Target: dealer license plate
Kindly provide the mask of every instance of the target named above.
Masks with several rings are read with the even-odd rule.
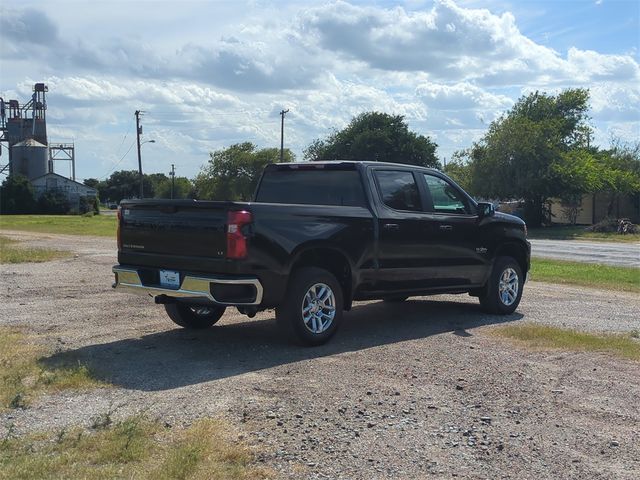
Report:
[[[159,273],[160,282],[161,286],[174,289],[178,289],[180,286],[180,277],[179,272],[170,270],[160,270]]]

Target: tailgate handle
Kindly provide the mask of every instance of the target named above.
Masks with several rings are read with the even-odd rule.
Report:
[[[394,223],[387,223],[383,225],[383,228],[386,230],[397,230],[399,229],[399,225]]]
[[[451,231],[453,229],[452,225],[448,225],[444,224],[439,226],[439,229],[445,231]]]

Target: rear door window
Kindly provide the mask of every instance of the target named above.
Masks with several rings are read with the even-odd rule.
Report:
[[[280,169],[271,168],[264,173],[255,201],[265,203],[306,204],[367,207],[365,196],[360,177],[359,172],[355,170],[346,170],[312,169],[307,170],[289,169]]]
[[[381,198],[384,204],[393,209],[407,211],[422,211],[418,187],[412,172],[408,171],[378,170],[374,170],[374,174],[379,187]]]

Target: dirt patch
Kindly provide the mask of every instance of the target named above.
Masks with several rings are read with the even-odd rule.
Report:
[[[218,325],[205,332],[190,332],[173,327],[161,308],[145,298],[111,291],[111,266],[115,263],[114,242],[108,239],[20,234],[21,240],[52,248],[73,250],[75,257],[42,264],[2,265],[0,324],[25,326],[46,337],[50,346],[78,357],[114,388],[79,393],[67,392],[43,397],[27,410],[14,410],[0,416],[0,439],[10,426],[18,434],[70,425],[90,426],[91,418],[110,410],[117,420],[144,411],[171,424],[187,425],[199,418],[224,416],[250,445],[257,447],[259,460],[286,478],[423,478],[432,474],[437,478],[637,478],[640,474],[640,385],[639,364],[602,354],[531,352],[488,334],[493,325],[526,321],[590,331],[628,332],[638,328],[636,295],[529,282],[517,314],[502,318],[483,314],[474,299],[464,295],[416,298],[402,304],[361,303],[345,316],[345,324],[330,344],[313,349],[291,346],[280,337],[271,312],[262,312],[253,321],[230,310]]]

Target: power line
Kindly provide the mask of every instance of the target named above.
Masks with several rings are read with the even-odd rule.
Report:
[[[120,145],[119,146],[116,151],[116,154],[118,154],[131,130],[132,125],[130,123],[128,131],[125,134]]]
[[[113,166],[110,171],[106,172],[108,173],[103,176],[98,178],[101,179],[106,178],[109,174],[113,172],[115,169],[124,159],[131,150],[136,143],[135,139],[131,144],[127,151],[125,153]]]
[[[238,111],[214,113],[203,109],[201,110],[188,110],[166,111],[159,111],[145,112],[149,117],[153,118],[164,119],[168,117],[182,118],[197,115],[204,115],[210,118],[225,118],[234,117],[241,119],[251,116],[262,115],[260,114],[269,115],[265,112],[256,112]]]

